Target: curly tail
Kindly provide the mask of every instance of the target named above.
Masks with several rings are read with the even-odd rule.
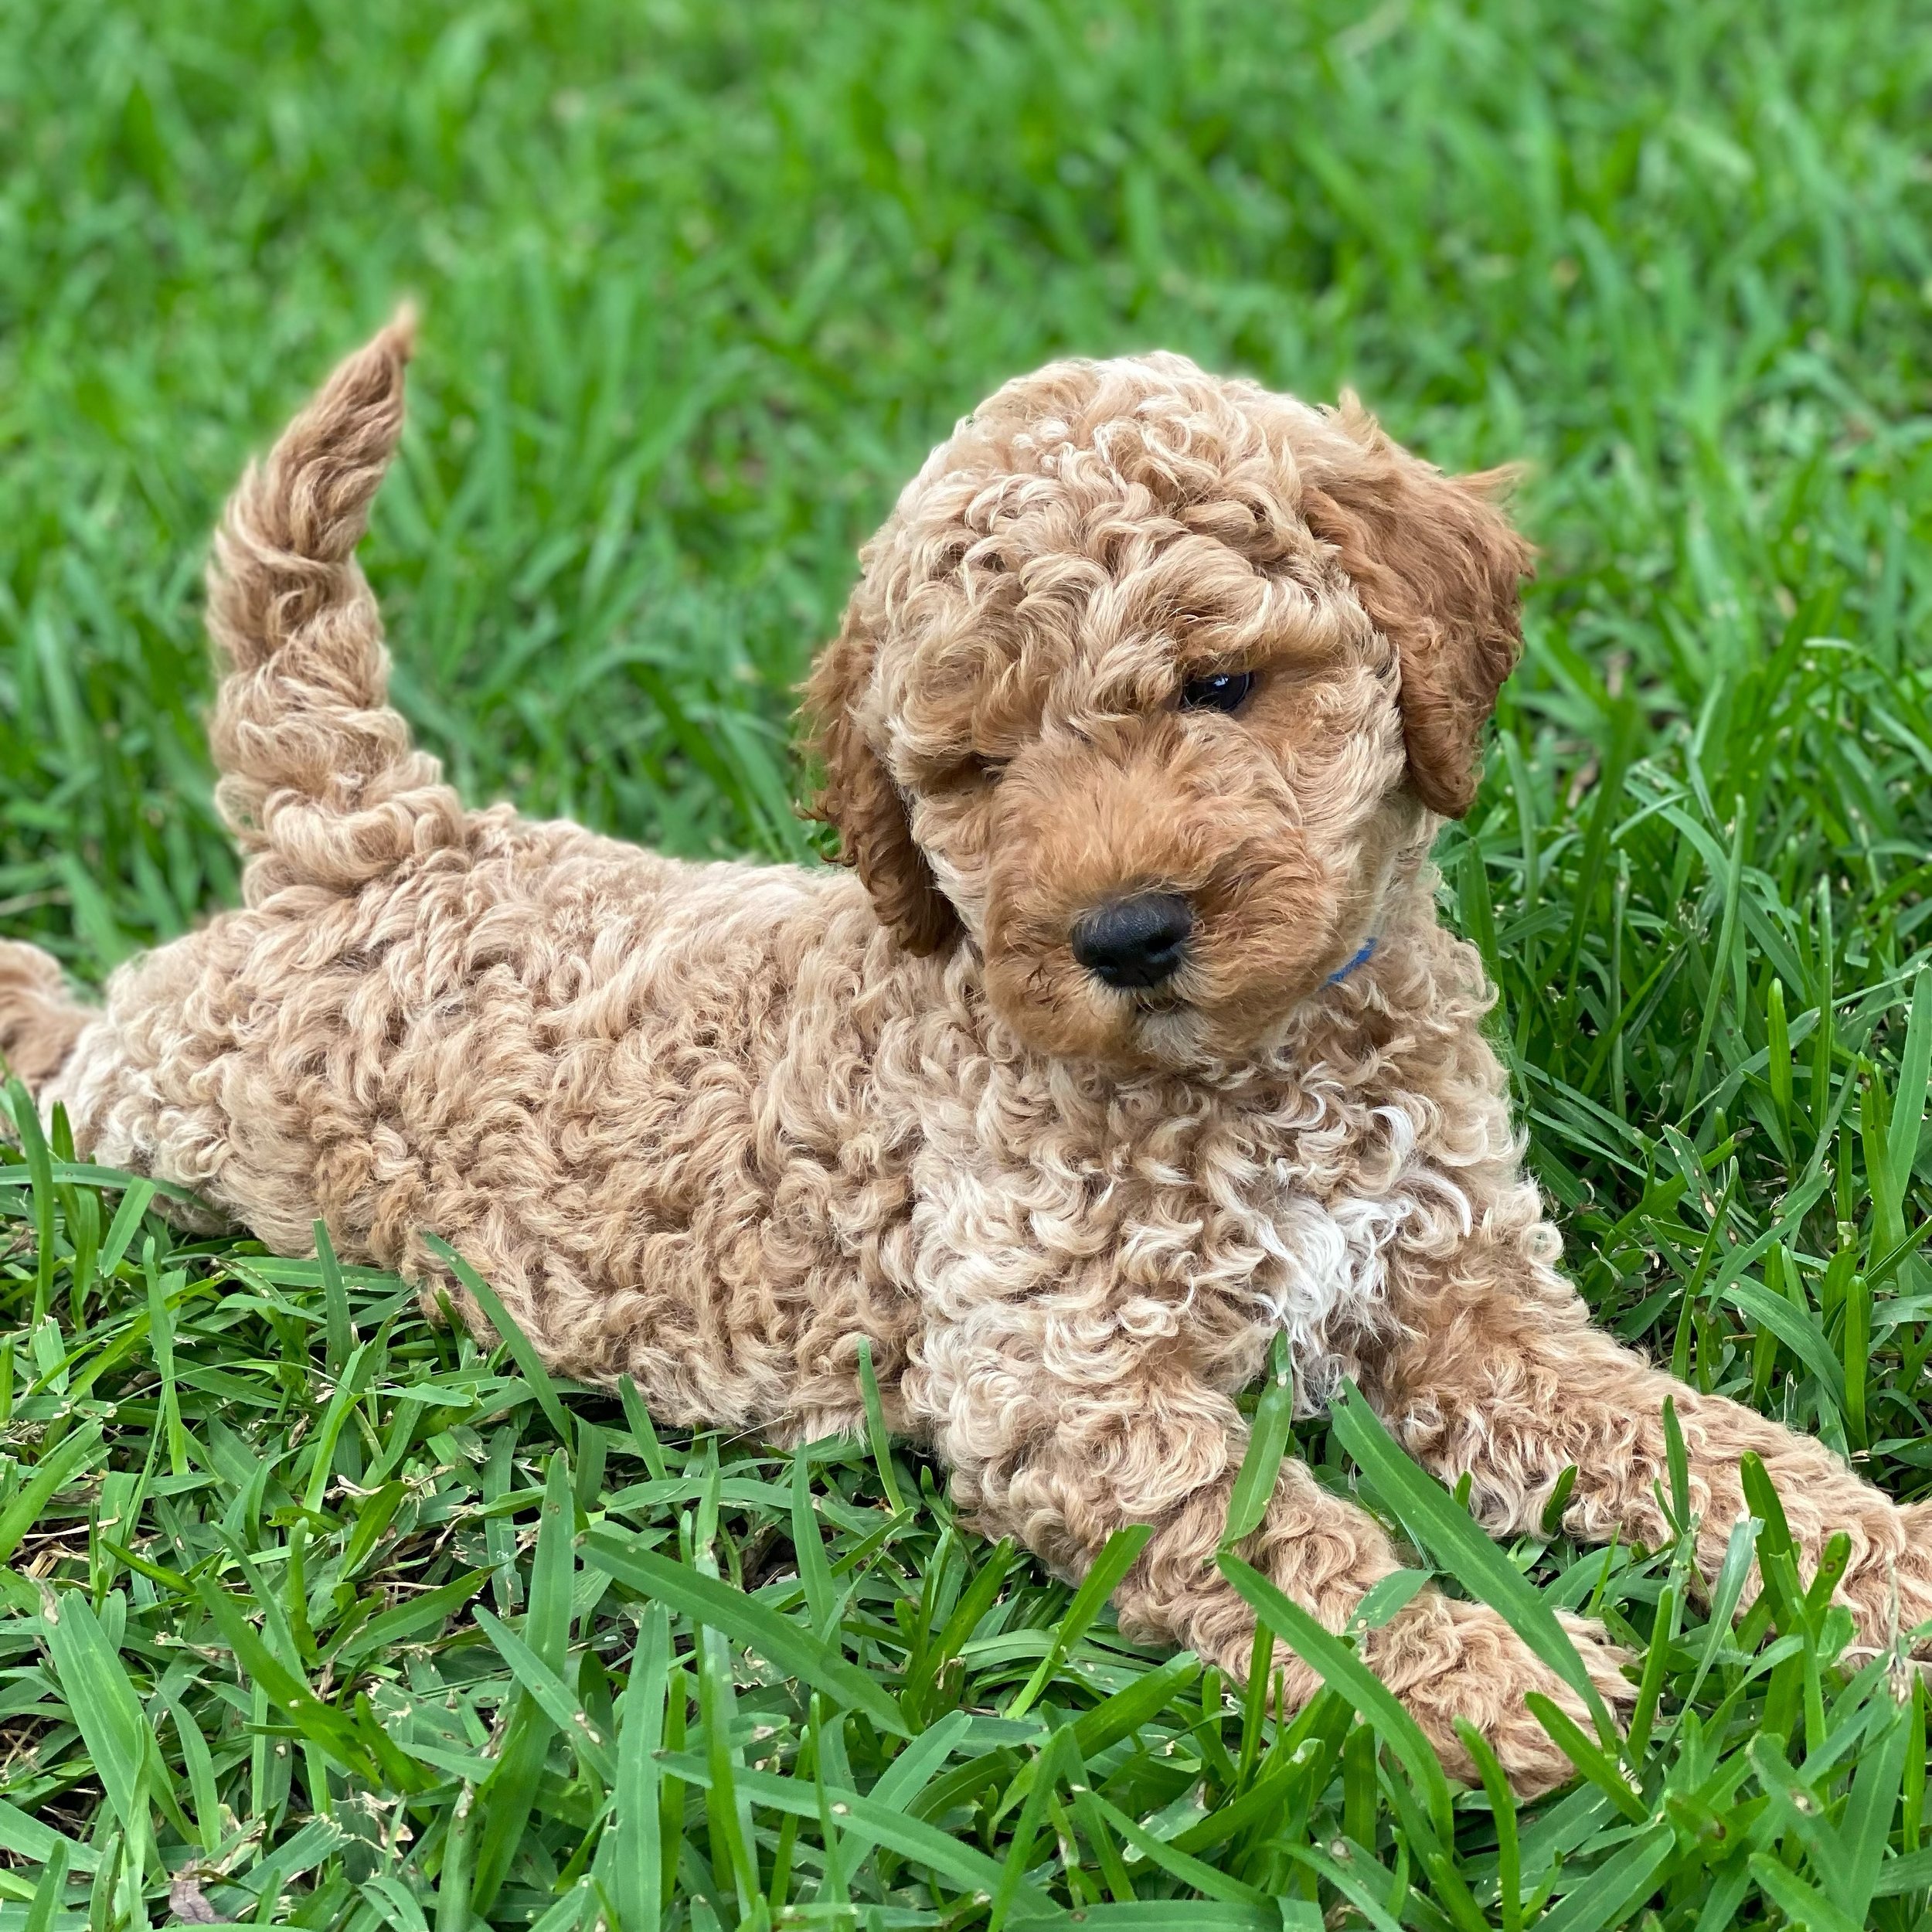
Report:
[[[462,809],[433,757],[412,747],[406,721],[386,703],[388,661],[377,605],[352,554],[366,527],[368,509],[398,443],[403,423],[404,371],[413,345],[414,317],[406,308],[365,347],[344,361],[260,464],[251,464],[230,501],[216,539],[209,577],[208,624],[225,673],[210,726],[219,809],[248,859],[243,886],[251,905],[294,885],[349,893],[413,854],[461,841]]]

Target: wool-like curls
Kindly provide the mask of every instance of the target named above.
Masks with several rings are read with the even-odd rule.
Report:
[[[1521,1156],[1476,954],[1439,926],[1428,850],[1440,818],[1471,802],[1483,726],[1519,648],[1518,583],[1529,561],[1486,478],[1447,478],[1395,446],[1352,401],[1322,411],[1168,355],[1058,365],[1006,385],[935,451],[866,551],[849,611],[808,685],[821,797],[848,868],[688,865],[568,825],[464,808],[387,702],[382,626],[352,553],[400,430],[410,329],[400,323],[345,363],[239,490],[218,542],[209,606],[223,676],[213,731],[223,804],[247,859],[244,906],[121,968],[97,1009],[73,1000],[45,954],[0,947],[0,1049],[90,1158],[178,1183],[277,1248],[304,1252],[320,1217],[343,1259],[400,1270],[487,1325],[424,1237],[453,1243],[557,1370],[596,1383],[629,1376],[660,1419],[801,1440],[862,1425],[860,1344],[869,1345],[889,1423],[938,1457],[971,1519],[1077,1577],[1124,1525],[1154,1532],[1114,1598],[1124,1626],[1245,1674],[1253,1619],[1215,1564],[1248,1433],[1236,1402],[1285,1332],[1304,1406],[1352,1379],[1400,1440],[1498,1535],[1535,1533],[1570,1468],[1563,1524],[1578,1537],[1658,1543],[1668,1398],[1689,1454],[1698,1563],[1712,1575],[1744,1509],[1740,1459],[1757,1454],[1777,1481],[1805,1575],[1842,1529],[1850,1557],[1836,1590],[1867,1649],[1906,1648],[1932,1611],[1932,1526],[1862,1483],[1823,1445],[1674,1381],[1592,1326]],[[1580,1721],[1631,1708],[1625,1656],[1597,1622],[1566,1620],[1582,1669],[1557,1672],[1492,1610],[1425,1586],[1359,1644],[1454,1772],[1474,1776],[1458,1725],[1473,1725],[1525,1794],[1572,1775],[1524,1699],[1536,1690]],[[1403,1560],[1378,1522],[1289,1458],[1240,1553],[1333,1631]],[[1316,1689],[1314,1670],[1283,1651],[1271,1661],[1291,1706]]]

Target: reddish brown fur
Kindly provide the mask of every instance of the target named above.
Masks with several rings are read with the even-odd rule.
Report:
[[[1461,817],[1472,803],[1480,771],[1479,736],[1521,649],[1519,583],[1532,570],[1532,552],[1491,501],[1515,478],[1509,469],[1450,480],[1391,442],[1352,394],[1345,394],[1338,418],[1360,453],[1308,470],[1301,509],[1311,529],[1334,549],[1365,611],[1397,647],[1402,668],[1403,726],[1412,783],[1425,805],[1444,815]]]
[[[406,327],[349,361],[238,493],[218,544],[210,622],[227,667],[214,729],[223,802],[248,858],[244,907],[121,969],[98,1013],[69,1004],[43,954],[0,946],[0,1045],[94,1158],[175,1180],[285,1250],[325,1217],[339,1252],[438,1281],[423,1230],[452,1240],[558,1368],[594,1379],[630,1373],[660,1416],[802,1437],[859,1423],[858,1343],[870,1340],[892,1422],[933,1447],[976,1519],[1076,1575],[1124,1523],[1157,1530],[1115,1598],[1124,1621],[1243,1671],[1253,1625],[1211,1563],[1247,1436],[1235,1401],[1285,1328],[1309,1403],[1352,1374],[1410,1447],[1502,1532],[1533,1532],[1566,1464],[1580,1470],[1565,1521],[1578,1535],[1657,1540],[1665,1393],[1682,1416],[1708,1570],[1741,1509],[1740,1455],[1765,1457],[1809,1566],[1836,1528],[1853,1537],[1842,1596],[1873,1647],[1932,1614],[1932,1535],[1815,1443],[1672,1383],[1590,1326],[1520,1156],[1476,956],[1438,926],[1427,851],[1441,811],[1467,805],[1479,729],[1516,650],[1515,580],[1527,558],[1478,479],[1448,479],[1395,448],[1353,403],[1325,413],[1167,357],[1056,366],[1004,388],[934,454],[871,546],[843,628],[810,685],[830,817],[857,872],[679,864],[579,829],[464,809],[386,703],[380,622],[351,554],[400,428]],[[1523,1693],[1581,1705],[1494,1612],[1426,1588],[1362,1645],[1451,1764],[1468,1770],[1454,1720],[1475,1723],[1525,1792],[1570,1774]],[[1246,1556],[1335,1629],[1397,1560],[1380,1526],[1289,1461]],[[1070,924],[1097,902],[1146,887],[1188,897],[1192,951],[1158,992],[1114,991],[1073,960]],[[1237,716],[1178,708],[1185,679],[1223,668],[1258,676]],[[1570,1624],[1589,1672],[1619,1708],[1632,1693],[1600,1625]],[[1291,1701],[1315,1679],[1284,1655]]]
[[[880,919],[910,952],[923,956],[935,953],[957,937],[960,922],[913,838],[906,809],[883,763],[866,742],[851,709],[851,697],[869,679],[874,660],[874,641],[855,610],[849,612],[838,636],[819,654],[807,683],[804,697],[814,723],[811,746],[823,768],[823,784],[810,815],[838,830],[841,857],[858,871]]]

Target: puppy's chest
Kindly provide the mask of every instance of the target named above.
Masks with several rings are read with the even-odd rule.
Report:
[[[1340,1372],[1338,1352],[1382,1325],[1387,1301],[1388,1252],[1435,1179],[1406,1114],[1315,1081],[1241,1097],[1158,1086],[1102,1097],[1062,1090],[1050,1107],[1024,1090],[975,1109],[970,1133],[930,1144],[919,1189],[925,1219],[921,1286],[940,1315],[975,1321],[992,1309],[1036,1300],[1086,1328],[1102,1326],[1151,1342],[1184,1334],[1210,1376],[1237,1388],[1253,1376],[1274,1330],[1288,1333],[1305,1396],[1318,1400]]]

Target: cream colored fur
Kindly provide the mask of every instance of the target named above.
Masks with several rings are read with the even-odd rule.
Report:
[[[1285,1327],[1308,1404],[1353,1375],[1404,1442],[1499,1532],[1532,1531],[1564,1467],[1580,1471],[1566,1520],[1580,1536],[1660,1540],[1665,1394],[1682,1416],[1709,1567],[1741,1509],[1738,1458],[1755,1448],[1772,1468],[1808,1564],[1838,1528],[1854,1540],[1842,1594],[1871,1645],[1932,1612],[1932,1536],[1815,1444],[1661,1376],[1590,1326],[1519,1156],[1476,955],[1438,926],[1427,851],[1441,813],[1467,807],[1480,728],[1515,653],[1517,580],[1529,561],[1481,479],[1448,479],[1393,447],[1354,405],[1323,413],[1168,358],[1060,365],[1005,388],[933,455],[882,532],[811,689],[825,796],[854,872],[677,862],[577,828],[464,808],[387,705],[379,621],[352,553],[400,427],[408,326],[399,323],[345,365],[236,495],[216,548],[209,620],[227,671],[213,728],[224,808],[247,856],[243,906],[121,969],[97,1014],[70,1003],[43,954],[0,946],[0,1045],[94,1160],[174,1181],[284,1251],[304,1250],[320,1216],[341,1253],[443,1285],[423,1232],[453,1241],[560,1370],[595,1381],[630,1374],[662,1419],[805,1438],[859,1425],[858,1351],[869,1340],[893,1424],[934,1450],[975,1519],[1073,1575],[1126,1523],[1157,1532],[1115,1597],[1124,1621],[1244,1672],[1253,1624],[1213,1565],[1246,1434],[1234,1401]],[[1362,1646],[1453,1767],[1469,1769],[1454,1722],[1473,1722],[1527,1793],[1570,1774],[1523,1694],[1578,1702],[1491,1611],[1426,1589]],[[1378,1525],[1290,1459],[1246,1556],[1334,1629],[1398,1560]],[[1070,923],[1101,899],[1151,886],[1187,895],[1197,930],[1182,974],[1158,995],[1115,992],[1073,960]],[[1255,694],[1236,715],[1177,709],[1182,682],[1220,668],[1254,671]],[[1631,1692],[1600,1625],[1570,1624],[1597,1683],[1621,1708]],[[1316,1679],[1283,1657],[1291,1702]],[[1371,937],[1373,958],[1330,985]]]

